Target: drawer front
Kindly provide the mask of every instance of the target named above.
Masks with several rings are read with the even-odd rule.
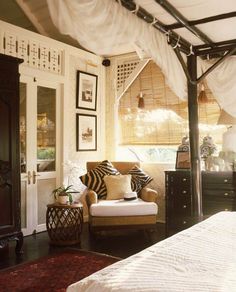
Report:
[[[202,172],[202,183],[203,185],[207,185],[212,184],[210,185],[221,184],[223,185],[230,184],[232,185],[235,180],[233,172]]]
[[[187,170],[186,172],[179,172],[181,173],[174,172],[170,174],[167,175],[167,178],[169,185],[174,185],[175,187],[186,186],[190,185],[190,174]]]
[[[225,200],[213,200],[206,198],[204,198],[203,203],[203,214],[205,215],[214,214],[218,212],[225,211],[235,211],[236,209],[236,207],[235,200],[231,199]]]
[[[206,197],[208,197],[212,199],[212,200],[220,198],[223,199],[233,198],[232,199],[236,198],[236,194],[235,190],[231,190],[223,189],[225,190],[217,189],[204,189],[203,192],[203,198]]]
[[[171,218],[171,220],[169,220],[169,230],[175,230],[177,232],[185,229],[193,225],[192,219],[188,217],[184,217],[186,218]]]

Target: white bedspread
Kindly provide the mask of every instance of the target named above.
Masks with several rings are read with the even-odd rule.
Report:
[[[109,266],[78,282],[69,286],[66,292],[84,291],[82,292],[130,291],[187,292],[220,292],[236,292],[236,212],[220,212],[204,221],[167,239],[160,242],[126,259]]]

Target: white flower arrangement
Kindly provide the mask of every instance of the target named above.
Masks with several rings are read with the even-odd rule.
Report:
[[[82,183],[79,177],[85,173],[87,171],[77,162],[73,162],[69,160],[67,162],[63,163],[64,170],[64,185],[71,185],[73,186],[73,190],[77,192],[84,192],[82,191],[86,188],[85,187]],[[67,182],[66,184],[65,182],[66,180]]]

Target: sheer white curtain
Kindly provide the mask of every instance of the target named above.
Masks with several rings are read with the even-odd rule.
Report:
[[[236,56],[231,56],[222,63],[217,67],[206,77],[207,83],[209,87],[220,106],[222,108],[232,116],[236,117]],[[216,60],[212,61],[204,61],[200,59],[199,61],[203,72],[205,71],[216,62]]]
[[[153,59],[163,72],[167,82],[170,87],[178,97],[184,100],[187,98],[187,82],[182,68],[173,50],[166,40],[166,36],[154,28],[134,15],[114,0],[47,0],[48,5],[51,16],[54,23],[61,33],[69,35],[77,40],[85,48],[99,55],[112,55],[117,47],[128,44],[133,45],[134,49],[141,48],[147,55]],[[236,61],[235,57],[230,57],[206,77],[208,85],[221,107],[230,114],[236,117]],[[208,62],[200,60],[200,68],[204,71],[212,64]]]
[[[48,5],[51,16],[54,23],[61,33],[69,35],[77,40],[85,48],[99,55],[112,55],[116,47],[126,44],[134,45],[134,48],[138,46],[149,56],[153,59],[162,70],[166,77],[168,85],[181,99],[187,99],[187,92],[186,79],[182,68],[172,49],[167,43],[166,36],[161,33],[150,25],[146,23],[121,6],[118,2],[111,0],[47,0]]]

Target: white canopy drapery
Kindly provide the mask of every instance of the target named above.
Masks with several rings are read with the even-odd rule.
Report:
[[[109,0],[47,0],[48,5],[53,22],[63,34],[67,34],[78,40],[81,45],[87,49],[97,54],[105,56],[114,54],[118,47],[122,46],[131,45],[135,48],[140,48],[149,56],[153,59],[163,72],[168,84],[178,97],[184,100],[187,98],[187,82],[182,68],[171,46],[167,44],[166,36],[157,30],[150,24],[146,23],[124,8],[118,2]],[[206,77],[210,89],[221,107],[230,114],[236,117],[236,57],[230,57]],[[204,17],[208,16],[210,4],[212,6],[212,1],[193,0],[187,4],[180,0],[174,0],[175,4],[179,3],[180,11],[181,9],[187,13],[187,17],[191,19],[197,19],[196,11],[204,11]],[[214,14],[226,13],[230,8],[236,6],[234,0],[229,0],[225,1],[223,6],[221,0],[214,0]],[[159,16],[156,11],[150,11],[153,6],[150,6],[149,11],[160,18],[164,23],[165,17],[165,12],[158,5]],[[200,67],[204,72],[209,66],[209,62],[200,60]],[[207,28],[212,30],[212,36],[216,38],[217,32],[211,22]],[[141,5],[148,10],[148,5],[151,5],[152,0],[143,0]],[[226,26],[230,24],[235,20],[224,20]],[[231,28],[226,34],[231,37],[233,32]],[[167,23],[171,23],[170,16],[166,14]],[[187,31],[185,37],[191,33]],[[179,33],[184,35],[180,28]],[[141,2],[136,0],[137,3]]]

